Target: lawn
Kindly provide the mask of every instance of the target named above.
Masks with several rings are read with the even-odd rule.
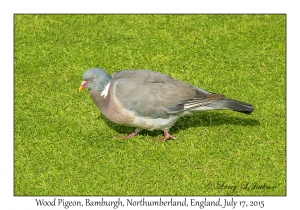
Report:
[[[15,14],[14,19],[14,195],[129,195],[183,195],[286,195],[286,15],[29,15]],[[161,72],[209,91],[224,94],[228,97],[252,104],[256,109],[250,116],[229,110],[200,112],[182,118],[171,128],[170,133],[179,139],[160,142],[156,137],[162,137],[163,131],[145,131],[133,138],[126,140],[114,137],[131,133],[132,128],[115,124],[106,119],[97,109],[86,90],[78,91],[83,72],[90,67],[101,67],[111,74],[122,69],[148,69]]]

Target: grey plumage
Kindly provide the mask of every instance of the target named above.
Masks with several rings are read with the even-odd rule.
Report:
[[[220,109],[225,108],[223,109],[228,109],[239,112],[247,114],[250,114],[253,110],[252,104],[251,106],[250,104],[243,102],[226,98],[212,103],[208,105],[208,107],[212,107],[216,109]]]
[[[152,130],[159,129],[164,131],[164,136],[163,140],[170,138],[176,139],[176,137],[170,135],[168,131],[175,122],[182,116],[190,113],[193,111],[200,111],[218,109],[228,109],[248,114],[253,111],[252,105],[243,102],[230,99],[221,94],[211,93],[199,88],[172,78],[164,74],[147,70],[125,70],[117,72],[111,76],[101,69],[95,68],[86,70],[83,76],[83,82],[81,83],[80,90],[87,87],[93,100],[105,117],[116,123],[138,128],[132,133],[125,138],[130,138],[143,129]]]

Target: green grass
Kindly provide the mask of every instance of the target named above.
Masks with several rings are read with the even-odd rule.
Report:
[[[14,22],[14,180],[14,195],[286,195],[286,15],[14,15]],[[228,97],[254,104],[255,110],[251,116],[231,111],[217,111],[201,112],[181,118],[170,130],[171,134],[177,136],[179,140],[162,142],[154,139],[163,135],[161,131],[146,131],[135,137],[126,141],[113,137],[130,133],[132,128],[115,124],[104,118],[92,101],[86,90],[78,92],[83,72],[90,67],[100,67],[111,73],[121,69],[148,69],[158,71],[212,92],[222,93]],[[254,185],[266,186],[258,189]],[[236,186],[235,191],[229,186]]]

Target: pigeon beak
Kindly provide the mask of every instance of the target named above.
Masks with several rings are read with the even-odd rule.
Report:
[[[83,81],[80,86],[79,88],[79,92],[80,91],[86,87],[86,85],[90,82],[88,81]]]

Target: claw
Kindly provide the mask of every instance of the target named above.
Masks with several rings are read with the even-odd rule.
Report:
[[[178,139],[176,137],[169,134],[168,130],[164,130],[164,137],[160,140],[164,141],[170,138],[174,140]]]

